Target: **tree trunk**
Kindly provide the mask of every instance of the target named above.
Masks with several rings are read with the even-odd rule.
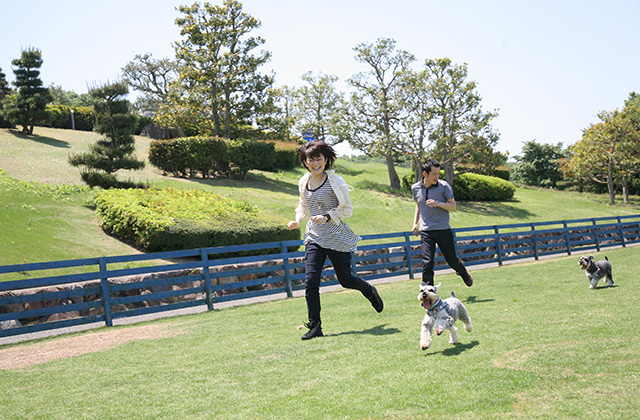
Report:
[[[613,164],[609,161],[608,170],[607,183],[608,187],[609,197],[609,201],[611,205],[615,204],[615,194],[613,178]]]
[[[400,190],[400,180],[398,176],[394,166],[393,157],[389,151],[385,157],[389,176],[390,182],[390,186],[392,190]]]
[[[419,156],[414,156],[414,182],[419,182],[422,178],[422,158],[421,160]]]
[[[444,166],[445,176],[445,180],[448,184],[452,186],[453,185],[454,175],[454,168],[453,159],[450,159],[450,160],[446,162],[443,166]]]
[[[629,202],[629,194],[628,181],[626,176],[623,176],[622,180],[623,196],[623,202],[624,204],[628,204]]]

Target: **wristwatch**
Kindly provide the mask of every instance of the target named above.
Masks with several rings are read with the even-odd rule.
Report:
[[[325,213],[327,214],[324,214],[324,218],[325,217],[327,222],[331,220],[331,217],[329,213]]]

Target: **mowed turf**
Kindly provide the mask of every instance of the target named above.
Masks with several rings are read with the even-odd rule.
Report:
[[[98,338],[97,333],[123,331],[146,325],[167,331],[163,337],[128,341],[114,347],[24,367],[0,370],[0,419],[346,419],[634,419],[640,417],[640,335],[635,327],[640,316],[637,246],[595,252],[596,259],[610,258],[616,287],[591,290],[575,255],[474,270],[475,285],[468,289],[456,275],[439,273],[435,276],[443,298],[453,290],[467,307],[475,327],[471,334],[459,328],[459,345],[448,344],[448,333],[434,337],[431,349],[419,350],[419,328],[424,312],[417,299],[419,279],[377,284],[386,308],[379,315],[358,292],[342,289],[322,295],[324,337],[306,341],[299,340],[304,330],[296,329],[306,318],[305,298],[294,298],[160,320],[133,326],[107,328],[71,335],[79,342]],[[0,362],[5,350],[21,349],[25,355],[35,353],[40,345],[59,342],[67,353],[73,345],[68,336],[0,347]]]

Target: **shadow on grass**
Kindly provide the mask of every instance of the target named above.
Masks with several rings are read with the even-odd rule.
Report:
[[[18,131],[14,130],[9,130],[9,133],[18,138],[22,140],[32,141],[48,145],[53,147],[64,148],[70,148],[70,143],[53,138],[36,135],[27,135]]]
[[[371,328],[360,331],[347,331],[335,334],[324,334],[327,336],[342,336],[340,335],[367,334],[381,336],[395,334],[400,332],[400,330],[396,328],[386,328],[386,323],[385,325],[381,325]]]
[[[348,168],[343,166],[338,163],[338,164],[335,165],[336,173],[339,173],[339,175],[350,176],[356,176],[366,172],[365,170],[356,170]]]
[[[611,289],[619,287],[619,286],[615,284],[611,286],[599,286],[590,290],[599,291],[603,291],[609,289]]]
[[[458,343],[452,345],[452,347],[449,347],[441,351],[428,353],[428,355],[441,354],[444,356],[455,356],[459,355],[463,352],[471,349],[480,344],[476,339],[468,344]]]
[[[471,304],[480,303],[492,302],[495,300],[493,299],[479,299],[475,296],[470,296],[464,301],[467,303],[473,303]]]
[[[268,177],[262,174],[249,173],[246,179],[242,180],[236,180],[224,178],[210,178],[206,179],[202,178],[183,178],[186,180],[211,186],[220,186],[228,188],[237,188],[241,189],[252,188],[282,193],[291,194],[297,196],[298,194],[298,185],[297,183],[274,179]]]
[[[509,202],[491,202],[491,206],[487,206],[485,202],[457,201],[456,203],[459,210],[469,213],[481,214],[485,216],[499,216],[509,215],[509,218],[517,220],[526,219],[535,216],[535,214],[527,210],[510,205]]]

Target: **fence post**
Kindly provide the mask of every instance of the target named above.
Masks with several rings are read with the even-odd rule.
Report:
[[[201,256],[203,272],[203,276],[205,288],[205,298],[209,312],[214,309],[213,304],[213,299],[210,270],[208,258],[208,253],[206,248],[201,248]]]
[[[535,232],[535,224],[533,223],[530,224],[531,228],[532,243],[533,247],[534,255],[535,260],[539,260],[538,250],[537,245],[537,240]]]
[[[499,227],[496,225],[494,225],[494,230],[496,237],[496,249],[499,267],[503,265],[501,251],[501,243],[499,231]]]
[[[571,255],[571,249],[570,238],[569,238],[567,222],[565,221],[563,221],[564,233],[565,240],[567,248],[567,251],[568,255]]]
[[[287,297],[293,297],[289,262],[288,251],[288,247],[286,246],[285,241],[281,241],[281,250],[283,262],[284,270],[285,285]]]
[[[406,232],[404,233],[405,239],[405,249],[407,257],[409,275],[410,279],[414,279],[413,265],[412,256],[412,252],[411,248],[410,239],[411,232]]]
[[[599,252],[600,251],[600,247],[597,229],[596,220],[594,219],[592,219],[593,228],[592,229],[594,235],[594,239],[597,251]]]
[[[618,226],[620,237],[622,247],[626,247],[625,239],[624,236],[624,232],[622,226],[621,217],[619,216],[617,216]]]
[[[100,271],[100,279],[104,311],[105,319],[105,324],[109,327],[113,326],[109,286],[107,274],[107,269],[105,257],[99,257]]]

